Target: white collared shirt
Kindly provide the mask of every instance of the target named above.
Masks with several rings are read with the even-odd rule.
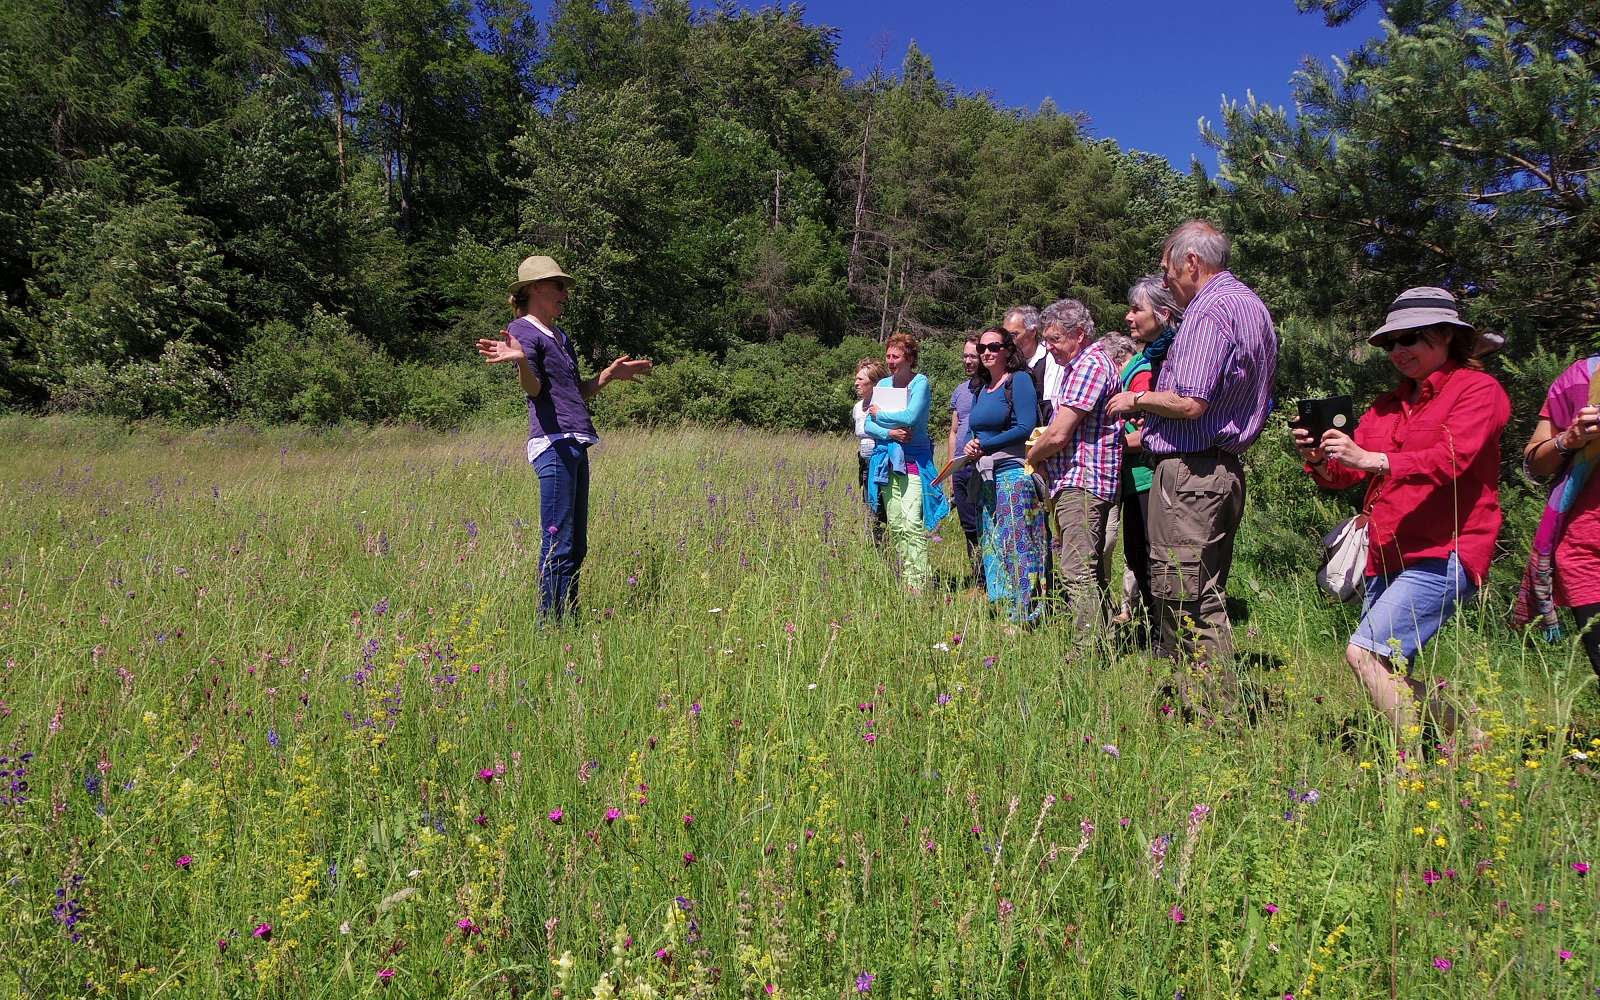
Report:
[[[1043,357],[1045,361],[1043,386],[1037,387],[1041,398],[1053,409],[1064,381],[1066,370],[1048,351],[1045,345],[1041,342],[1028,362],[1030,368]]]

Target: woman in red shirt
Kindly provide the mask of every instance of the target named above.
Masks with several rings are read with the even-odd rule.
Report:
[[[1306,430],[1294,430],[1295,442],[1312,477],[1325,488],[1343,489],[1368,481],[1365,511],[1368,518],[1369,546],[1363,618],[1347,644],[1347,659],[1374,703],[1402,734],[1417,721],[1415,702],[1421,702],[1446,735],[1458,728],[1456,714],[1439,695],[1442,682],[1431,688],[1408,673],[1408,665],[1459,605],[1475,593],[1487,576],[1502,516],[1498,501],[1499,439],[1510,414],[1510,403],[1500,384],[1471,357],[1478,337],[1473,327],[1459,318],[1454,297],[1442,288],[1409,288],[1392,303],[1386,323],[1369,337],[1369,342],[1386,350],[1401,379],[1396,389],[1379,397],[1359,421],[1354,438],[1332,429],[1315,442]]]

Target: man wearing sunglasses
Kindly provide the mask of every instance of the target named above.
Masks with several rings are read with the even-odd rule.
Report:
[[[1159,626],[1154,649],[1192,668],[1179,671],[1175,681],[1187,708],[1193,711],[1209,700],[1237,701],[1238,687],[1231,663],[1233,645],[1225,595],[1235,536],[1244,511],[1245,479],[1240,457],[1260,434],[1271,410],[1278,344],[1270,313],[1259,297],[1227,270],[1232,243],[1213,224],[1196,218],[1179,225],[1166,240],[1162,256],[1164,282],[1185,312],[1154,391],[1118,393],[1106,407],[1113,416],[1145,415],[1143,445],[1155,465],[1147,522],[1153,592]]]

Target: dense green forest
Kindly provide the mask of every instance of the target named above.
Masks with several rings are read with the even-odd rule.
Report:
[[[1330,67],[1307,63],[1295,78],[1297,115],[1251,102],[1227,104],[1204,130],[1222,165],[1214,179],[1093,135],[1069,108],[1013,109],[951,87],[913,42],[900,60],[858,77],[839,66],[836,34],[803,9],[559,1],[540,20],[525,0],[0,0],[0,406],[190,421],[411,421],[443,426],[516,401],[509,380],[479,364],[469,345],[508,318],[502,289],[521,256],[551,252],[582,281],[566,321],[593,361],[627,350],[664,362],[653,382],[617,395],[613,417],[646,421],[690,416],[821,430],[842,424],[843,372],[890,330],[910,330],[940,346],[1015,303],[1081,297],[1107,327],[1119,325],[1126,285],[1155,265],[1160,239],[1176,220],[1206,213],[1237,237],[1237,270],[1265,294],[1285,332],[1285,391],[1317,384],[1402,286],[1443,282],[1466,296],[1469,315],[1510,335],[1509,367],[1535,381],[1551,367],[1528,358],[1568,356],[1600,327],[1600,12],[1590,0],[1391,0],[1384,34]],[[1310,16],[1346,20],[1363,0],[1298,0]]]

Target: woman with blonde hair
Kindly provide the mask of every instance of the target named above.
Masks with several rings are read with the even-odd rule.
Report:
[[[867,503],[867,485],[870,460],[877,443],[865,430],[867,415],[866,408],[870,403],[873,390],[877,383],[887,376],[888,370],[881,361],[872,357],[863,357],[856,366],[852,390],[857,398],[851,409],[854,433],[858,443],[858,479],[863,504]],[[884,510],[880,504],[872,508],[874,540],[881,544],[883,540],[883,527],[886,522]]]

